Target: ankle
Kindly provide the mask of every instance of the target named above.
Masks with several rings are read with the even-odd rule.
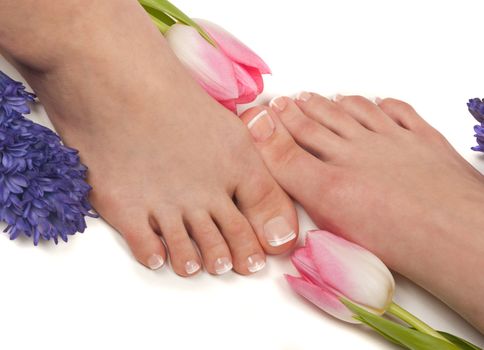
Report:
[[[27,71],[38,73],[50,72],[58,67],[67,65],[74,61],[79,61],[86,57],[100,57],[109,50],[110,45],[115,45],[117,39],[134,26],[140,26],[144,22],[150,21],[136,0],[83,1],[75,0],[61,3],[52,3],[41,1],[18,6],[22,8],[18,11],[10,10],[16,17],[6,26],[10,30],[0,33],[0,51],[18,66]],[[29,18],[28,26],[24,19],[27,14]],[[33,26],[37,30],[30,30]]]

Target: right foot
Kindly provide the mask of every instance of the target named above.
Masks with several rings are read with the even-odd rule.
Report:
[[[333,101],[313,93],[302,93],[296,101],[282,96],[271,103],[272,108],[260,106],[247,111],[242,117],[253,134],[256,145],[272,173],[284,189],[303,206],[318,226],[343,236],[375,252],[392,268],[428,289],[459,311],[479,328],[484,331],[484,319],[479,313],[484,287],[484,279],[469,274],[484,270],[484,237],[481,233],[484,221],[478,209],[483,206],[484,178],[454,150],[441,134],[424,121],[408,104],[392,99],[386,99],[376,104],[360,96],[340,97]]]
[[[107,24],[102,30],[101,40],[96,41],[98,23],[85,27],[91,34],[90,48],[77,52],[78,56],[42,73],[24,66],[19,67],[31,84],[66,144],[79,149],[82,160],[89,168],[89,181],[93,188],[91,200],[98,213],[123,235],[136,258],[143,264],[153,269],[160,268],[168,256],[159,234],[165,241],[174,271],[183,276],[194,275],[203,265],[211,274],[222,274],[233,268],[242,275],[259,271],[265,265],[265,253],[278,254],[290,248],[295,241],[298,230],[297,218],[292,202],[271,176],[257,152],[243,123],[204,93],[187,74],[165,44],[161,36],[138,4],[131,2],[133,8],[118,15],[117,22],[124,25],[110,32]]]

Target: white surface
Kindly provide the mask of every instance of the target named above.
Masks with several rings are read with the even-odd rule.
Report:
[[[0,329],[0,348],[5,349],[132,349],[156,348],[175,349],[201,348],[206,349],[396,349],[363,327],[349,326],[326,316],[293,294],[282,279],[282,273],[294,271],[286,257],[269,258],[269,264],[263,272],[248,278],[231,273],[222,277],[212,277],[205,273],[190,279],[179,278],[168,269],[153,273],[138,265],[131,257],[125,244],[113,230],[100,220],[89,220],[87,233],[72,238],[68,244],[43,244],[35,249],[26,239],[10,242],[5,234],[0,235]],[[223,1],[209,0],[199,1],[177,0],[178,5],[193,16],[212,19],[242,38],[266,59],[273,69],[273,76],[267,79],[266,99],[275,94],[289,94],[308,89],[330,95],[337,93],[355,93],[371,96],[394,96],[407,100],[451,141],[461,154],[483,170],[484,160],[471,152],[473,119],[467,114],[465,102],[471,97],[484,97],[482,63],[484,56],[482,41],[484,1],[349,1],[287,1],[267,0]],[[405,279],[397,278],[396,300],[437,328],[455,333],[483,346],[484,338],[443,304]],[[313,225],[305,215],[301,215],[301,231]],[[0,69],[14,72],[0,59]],[[35,117],[45,122],[45,114],[40,110]]]

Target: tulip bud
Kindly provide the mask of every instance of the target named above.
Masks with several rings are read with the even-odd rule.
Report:
[[[382,261],[370,252],[359,246],[343,239],[328,232],[315,230],[307,233],[306,246],[295,251],[292,257],[292,263],[303,277],[286,276],[287,281],[296,292],[326,312],[342,320],[353,323],[358,323],[353,317],[352,312],[339,300],[343,297],[373,313],[381,315],[388,309],[392,302],[395,287],[395,283],[392,275]]]
[[[222,28],[206,20],[195,20],[199,25],[209,34],[216,44],[216,48],[208,42],[192,27],[178,23],[171,26],[165,35],[169,45],[177,57],[189,70],[202,87],[214,98],[232,111],[236,111],[236,105],[253,101],[263,90],[262,74],[270,73],[270,69],[264,61],[245,45],[236,38]]]

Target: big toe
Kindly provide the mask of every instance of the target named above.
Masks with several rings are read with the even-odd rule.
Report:
[[[280,187],[267,169],[262,160],[256,155],[257,162],[252,166],[237,187],[235,193],[235,201],[240,211],[247,219],[256,233],[260,243],[266,253],[273,254],[279,254],[284,252],[293,246],[298,236],[298,223],[296,211],[293,203],[289,196]]]
[[[253,137],[254,142],[268,168],[275,179],[290,196],[306,207],[321,206],[319,194],[323,191],[334,176],[331,170],[331,166],[304,149],[298,144],[272,109],[264,106],[259,106],[248,110],[241,117],[242,121],[246,124]]]

